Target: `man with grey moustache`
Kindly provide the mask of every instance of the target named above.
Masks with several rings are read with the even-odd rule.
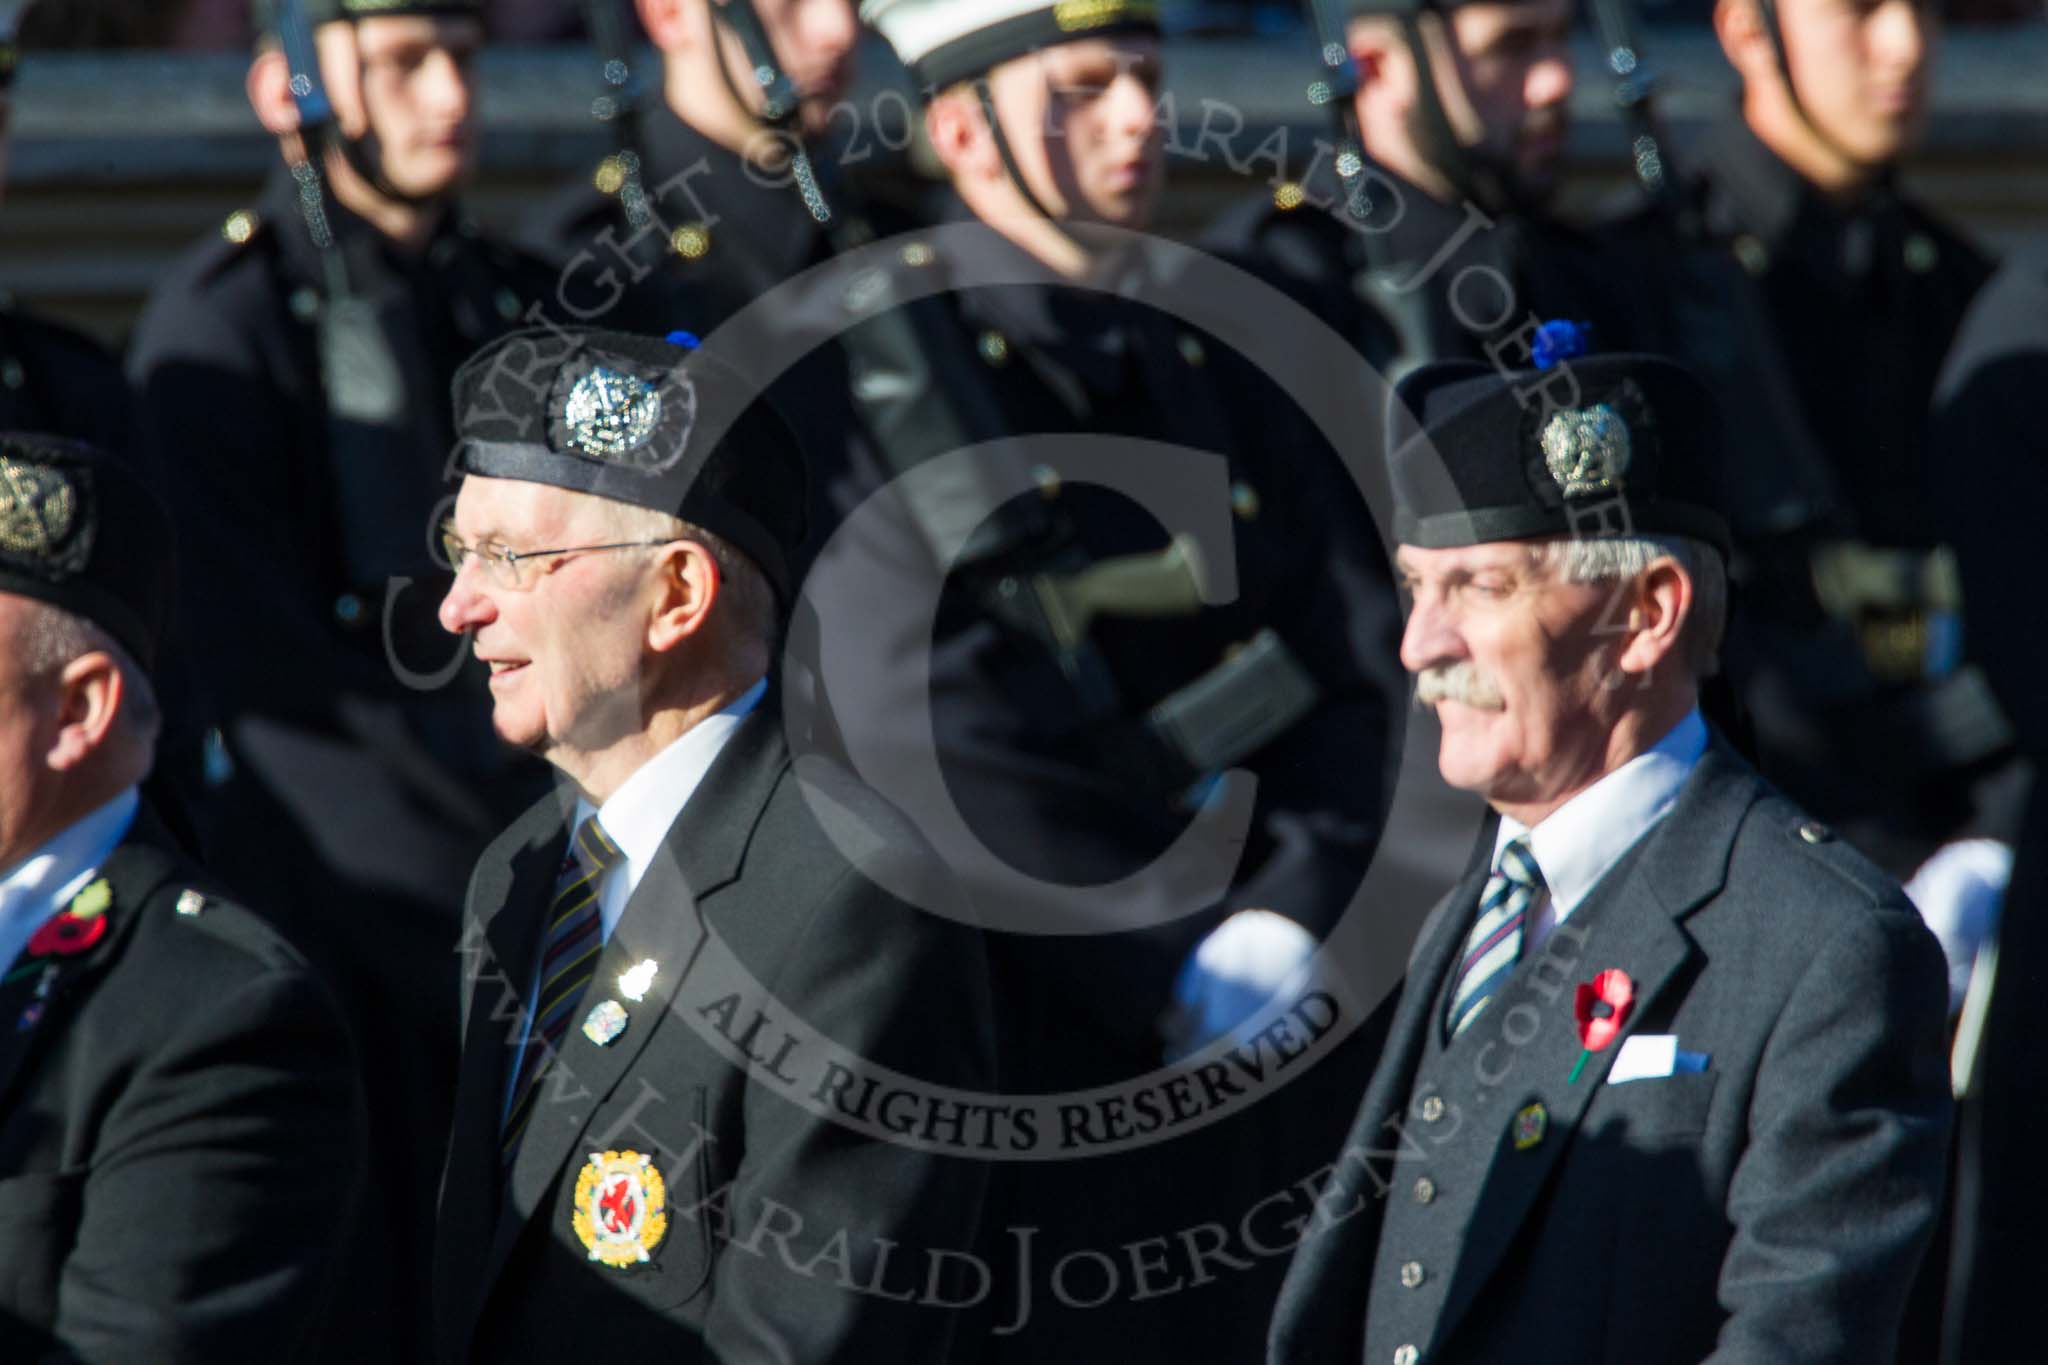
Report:
[[[1289,1272],[1269,1341],[1271,1364],[1491,1362],[1519,1357],[1533,1341],[1556,1358],[1739,1362],[1883,1362],[1893,1359],[1901,1309],[1941,1199],[1950,1111],[1945,1063],[1943,956],[1895,882],[1764,782],[1700,716],[1699,680],[1712,671],[1723,625],[1727,525],[1707,494],[1719,422],[1692,375],[1664,359],[1611,355],[1548,376],[1450,362],[1421,369],[1400,390],[1422,430],[1392,447],[1398,565],[1410,608],[1400,656],[1442,725],[1439,767],[1451,785],[1483,794],[1495,813],[1464,876],[1421,929],[1379,1066]]]

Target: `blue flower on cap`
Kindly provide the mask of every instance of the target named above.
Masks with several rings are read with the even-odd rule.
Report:
[[[694,351],[700,348],[702,341],[695,333],[685,330],[676,330],[669,333],[665,339],[668,343],[688,351]]]
[[[1539,324],[1531,350],[1533,362],[1539,370],[1549,371],[1564,361],[1586,355],[1590,348],[1589,339],[1593,329],[1590,323],[1553,320]]]

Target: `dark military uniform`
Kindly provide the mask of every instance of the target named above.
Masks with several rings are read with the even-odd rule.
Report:
[[[1649,281],[1657,348],[1685,358],[1717,388],[1731,428],[1724,500],[1734,525],[1739,603],[1724,658],[1749,710],[1763,770],[1897,875],[1906,875],[1940,843],[1970,831],[2006,832],[2011,813],[1997,778],[1987,794],[1979,781],[2005,767],[2011,735],[1979,671],[1963,659],[1959,582],[1932,505],[1939,477],[1924,434],[1936,377],[1964,312],[1990,269],[1978,252],[1885,180],[1848,207],[1831,202],[1767,149],[1744,124],[1731,118],[1708,138],[1686,194],[1698,236],[1680,245],[1666,218],[1649,214],[1618,230],[1636,256],[1622,273]]]
[[[366,1235],[350,1291],[361,1341],[335,1337],[335,1350],[407,1348],[424,1333],[423,1291],[438,1147],[453,1094],[456,923],[468,870],[501,822],[537,789],[539,766],[509,756],[490,731],[481,671],[472,661],[445,688],[400,674],[438,675],[458,653],[433,620],[447,578],[433,557],[434,528],[453,489],[443,470],[454,438],[447,389],[455,367],[478,346],[554,296],[552,272],[450,218],[415,258],[337,204],[328,208],[355,301],[371,312],[403,383],[378,409],[356,394],[353,412],[338,412],[323,381],[323,358],[346,380],[352,360],[323,354],[324,265],[296,208],[294,183],[280,173],[257,205],[175,263],[139,323],[128,368],[139,396],[138,449],[164,487],[183,538],[182,642],[220,741],[207,758],[203,820],[217,873],[280,920],[331,977],[349,1009],[366,1072],[376,1157],[372,1209],[387,1225]]]
[[[1373,166],[1366,177],[1372,207],[1363,220],[1350,217],[1337,175],[1325,159],[1300,180],[1287,182],[1234,208],[1213,226],[1203,245],[1281,287],[1339,331],[1391,383],[1425,361],[1452,359],[1487,360],[1494,345],[1507,365],[1527,365],[1529,339],[1513,340],[1532,318],[1583,321],[1592,324],[1594,344],[1604,350],[1623,345],[1640,324],[1625,298],[1602,282],[1598,242],[1562,224],[1519,215],[1486,215],[1474,205],[1446,206],[1391,172]]]
[[[171,600],[170,526],[164,510],[125,462],[77,442],[36,434],[0,436],[0,592],[9,601],[10,640],[40,612],[95,629],[112,643],[122,682],[112,723],[75,762],[42,773],[42,795],[13,805],[0,853],[0,1212],[0,1356],[8,1360],[136,1362],[298,1358],[334,1301],[336,1257],[358,1208],[365,1153],[361,1102],[342,1018],[304,959],[269,926],[228,901],[179,851],[131,782],[149,765],[156,726],[147,671],[157,667]],[[11,708],[54,708],[61,688],[6,661]],[[10,722],[6,739],[9,770],[46,763],[30,727]],[[77,811],[61,829],[41,827],[56,810]]]
[[[51,433],[82,440],[108,451],[124,450],[128,435],[129,395],[117,361],[87,335],[20,311],[12,295],[0,293],[0,430]]]
[[[2048,948],[2048,796],[2039,783],[2048,758],[2048,647],[2031,602],[2038,565],[2038,510],[2048,498],[2048,438],[2037,413],[2048,384],[2048,245],[2036,244],[2010,258],[1979,296],[1960,332],[1937,393],[1932,448],[1943,474],[1934,490],[1959,562],[1967,603],[1968,646],[2011,716],[2035,777],[1998,932],[1997,973],[1970,1091],[1962,1107],[1954,1265],[1949,1274],[1948,1361],[2048,1358],[2048,1324],[2036,1309],[2039,1230],[2048,1219],[2048,1192],[2034,1176],[2037,1136],[2048,1124],[2048,1078],[2039,1064]]]
[[[235,904],[185,860],[147,808],[72,907],[105,918],[96,943],[80,953],[38,956],[33,943],[0,982],[0,1355],[9,1360],[204,1361],[299,1359],[338,1306],[338,1320],[356,1309],[338,1301],[335,1262],[361,1195],[365,1149],[361,1101],[340,1012],[299,954],[262,920]]]
[[[1383,555],[1342,465],[1297,422],[1292,402],[1216,337],[1172,315],[1167,285],[1135,267],[1099,291],[1040,284],[975,285],[957,261],[919,238],[896,249],[904,279],[938,271],[950,289],[922,307],[936,384],[958,398],[959,446],[923,450],[932,432],[894,428],[863,407],[864,434],[821,470],[843,527],[811,576],[819,626],[798,615],[791,656],[813,668],[857,770],[917,820],[980,904],[1002,916],[990,937],[1006,1091],[1042,1094],[1135,1080],[1161,1066],[1162,1022],[1182,963],[1229,911],[1269,908],[1321,936],[1347,908],[1372,856],[1398,699],[1397,616]],[[1151,1298],[1127,1281],[1101,1306],[1081,1310],[1048,1285],[1049,1266],[1209,1221],[1234,1229],[1250,1207],[1325,1159],[1339,1110],[1304,1098],[1339,1070],[1328,1066],[1234,1120],[1131,1153],[1036,1162],[1012,1170],[990,1224],[1001,1322],[1029,1321],[991,1344],[991,1359],[1157,1361],[1253,1358],[1280,1266],[1237,1249],[1229,1272],[1187,1271],[1185,1292]],[[1208,499],[1236,580],[1228,600],[1150,615],[1103,612],[1087,634],[1116,706],[1100,716],[1053,652],[1003,608],[1067,550],[1091,567],[1156,553],[1202,518],[1153,511],[1113,487],[1120,457],[1091,440],[1166,442],[1172,459],[1196,462],[1161,477]],[[1195,842],[1220,859],[1213,881],[1176,879],[1157,862],[1193,822],[1215,775],[1156,765],[1141,736],[1149,715],[1269,631],[1314,682],[1314,701],[1276,733],[1224,765],[1257,780],[1241,844],[1197,833]],[[878,492],[904,469],[998,437],[1024,437],[1038,487],[1023,498],[1052,507],[1057,529],[1009,562],[1015,578],[938,567],[916,515]],[[993,863],[963,857],[927,823],[931,793],[893,790],[925,736],[935,743],[944,794]],[[1117,884],[1119,911],[1157,919],[1127,928],[1072,907],[1087,893]],[[995,270],[1041,274],[1012,244],[990,235]],[[1010,877],[1040,885],[1044,900],[1019,901]],[[1019,1229],[1036,1230],[1021,1269]],[[1223,465],[1205,470],[1192,452],[1214,452]],[[1018,1274],[1030,1276],[1030,1304],[1019,1303]],[[925,611],[941,578],[935,622]]]
[[[567,303],[579,310],[605,308],[608,321],[640,323],[650,330],[686,326],[705,333],[781,282],[830,256],[830,242],[797,193],[686,123],[657,98],[649,101],[640,121],[642,184],[652,214],[643,225],[629,223],[621,198],[627,183],[617,155],[605,158],[588,182],[567,188],[547,201],[525,226],[523,241],[536,253],[566,264]],[[607,265],[621,275],[620,255],[653,274],[631,284],[632,295],[615,303],[612,288],[597,278]],[[681,299],[690,301],[688,310],[666,311]]]

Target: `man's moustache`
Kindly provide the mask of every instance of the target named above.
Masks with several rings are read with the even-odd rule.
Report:
[[[1504,710],[1504,699],[1495,683],[1469,661],[1450,665],[1425,668],[1417,673],[1415,701],[1418,707],[1431,706],[1443,701],[1451,701],[1486,710]]]

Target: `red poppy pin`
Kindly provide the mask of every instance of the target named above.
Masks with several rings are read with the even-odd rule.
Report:
[[[1621,969],[1606,969],[1597,974],[1592,981],[1578,984],[1575,994],[1574,1015],[1583,1050],[1568,1079],[1568,1084],[1575,1083],[1590,1056],[1609,1047],[1625,1025],[1634,1003],[1634,987],[1631,978]]]
[[[32,936],[26,947],[30,956],[69,956],[88,950],[102,938],[107,928],[106,910],[111,902],[110,889],[103,878],[90,884],[73,899],[67,908],[44,923]]]

